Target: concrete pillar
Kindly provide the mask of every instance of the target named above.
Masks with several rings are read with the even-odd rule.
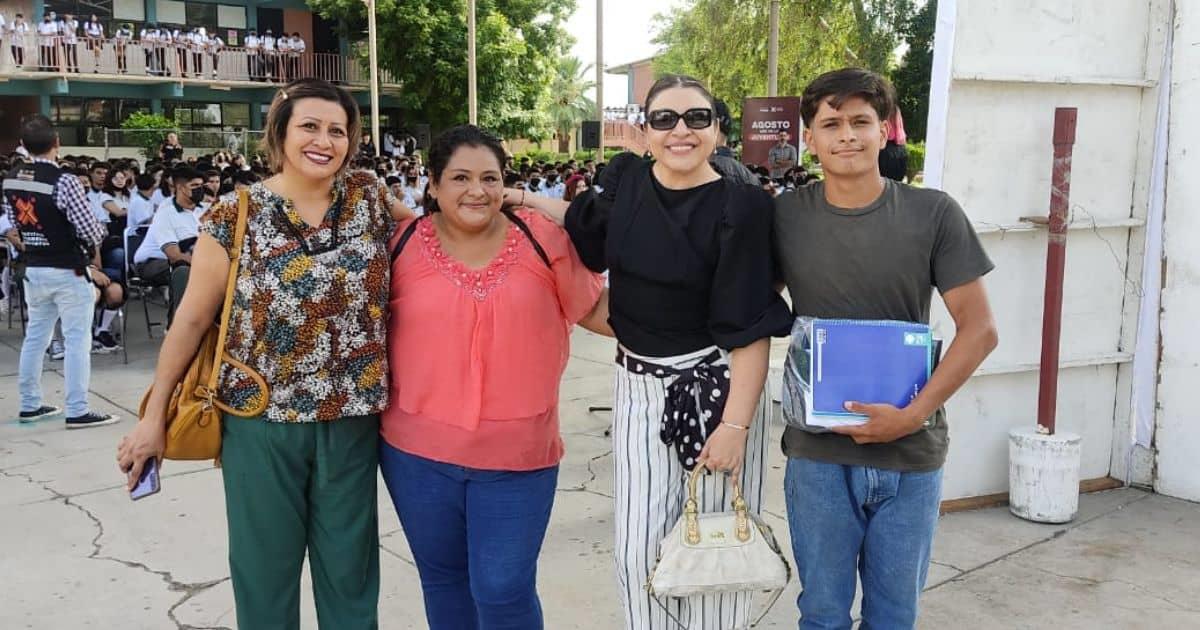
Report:
[[[46,94],[43,94],[38,97],[39,101],[38,108],[40,113],[48,117],[51,117],[51,107],[50,96]]]
[[[157,22],[157,0],[144,0],[144,7],[145,23],[153,23]]]
[[[161,98],[152,98],[150,101],[151,113],[160,115],[163,114],[163,107]]]
[[[254,0],[247,0],[245,5],[246,9],[246,26],[247,30],[257,30],[258,26],[257,21],[257,6]]]
[[[42,21],[45,10],[45,5],[44,0],[31,0],[31,8],[27,21],[30,25],[30,32],[26,37],[27,41],[31,40],[36,33],[36,26]],[[7,17],[12,20],[12,14]]]

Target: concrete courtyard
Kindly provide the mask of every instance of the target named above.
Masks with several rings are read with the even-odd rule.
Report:
[[[125,420],[114,426],[67,432],[60,417],[31,425],[18,425],[17,368],[21,330],[0,326],[0,629],[211,629],[236,627],[228,569],[221,472],[209,463],[166,463],[161,494],[136,503],[129,501],[114,462],[115,444],[131,428],[139,400],[152,375],[160,333],[148,341],[138,305],[131,304],[129,365],[122,364],[121,354],[94,357],[90,399],[97,410],[119,413]],[[1129,488],[1082,496],[1079,517],[1067,525],[1039,525],[1016,519],[1003,507],[947,515],[941,520],[920,623],[921,628],[1013,629],[1018,628],[1200,628],[1200,505]],[[621,628],[612,564],[611,447],[604,433],[611,419],[606,412],[588,413],[588,406],[608,403],[611,384],[611,342],[579,331],[562,390],[562,423],[567,447],[554,514],[541,559],[539,582],[549,630]],[[381,628],[395,630],[425,627],[418,579],[394,510],[381,490],[382,577]],[[782,493],[782,456],[774,446],[769,461],[766,517],[786,547],[787,534]],[[795,628],[798,617],[794,603],[800,585],[793,583],[762,627]],[[62,362],[47,361],[42,383],[50,404],[62,405]],[[304,576],[303,627],[317,627]]]

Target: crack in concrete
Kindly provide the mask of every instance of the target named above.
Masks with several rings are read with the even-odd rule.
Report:
[[[1097,587],[1107,584],[1118,584],[1126,586],[1132,590],[1169,605],[1178,611],[1184,612],[1199,613],[1200,609],[1192,608],[1153,591],[1139,584],[1116,578],[1097,579],[1090,577],[1062,574],[1040,566],[1033,566],[1021,565],[1060,579],[1074,581],[1093,587]]]
[[[923,592],[929,592],[940,588],[948,584],[964,581],[968,577],[974,573],[1041,545],[1061,537],[1073,530],[1088,524],[1094,521],[1122,510],[1129,506],[1145,500],[1154,495],[1148,493],[1142,497],[1117,506],[1111,509],[1084,520],[1076,522],[1065,528],[1056,531],[1049,536],[1038,540],[1011,551],[964,571],[958,575],[937,584],[927,587]]]
[[[71,498],[79,498],[125,488],[125,484],[119,484],[63,496]],[[178,478],[191,475],[211,472],[218,469],[214,467],[181,472],[168,475],[162,475],[161,479],[166,480]],[[51,498],[20,504],[21,506],[34,505],[55,500],[55,498]],[[53,459],[44,461],[54,461],[61,458]]]
[[[384,552],[390,555],[415,568],[416,568],[415,562],[386,547],[380,544],[379,548]]]
[[[965,570],[954,565],[949,563],[941,562],[934,560],[929,561],[931,564],[947,568],[957,572],[961,574],[965,572]]]
[[[593,457],[588,460],[587,467],[590,477],[579,485],[571,487],[556,489],[556,492],[571,493],[586,493],[611,499],[613,496],[588,487],[592,483],[596,481],[598,474],[592,467],[594,463],[613,454],[611,449],[603,453]]]
[[[197,595],[213,587],[228,581],[230,577],[196,583],[181,582],[175,579],[170,571],[161,571],[153,569],[142,563],[123,559],[103,554],[103,546],[100,542],[106,532],[102,520],[86,507],[73,501],[73,497],[63,494],[50,486],[47,482],[36,480],[30,474],[0,471],[4,476],[26,479],[31,485],[36,485],[54,496],[50,501],[60,501],[64,505],[75,509],[86,516],[98,530],[91,541],[92,551],[86,558],[90,559],[113,562],[131,569],[136,569],[160,577],[167,586],[170,592],[184,592],[183,597],[168,609],[168,617],[178,630],[233,630],[225,626],[194,626],[181,621],[176,617],[175,610]]]

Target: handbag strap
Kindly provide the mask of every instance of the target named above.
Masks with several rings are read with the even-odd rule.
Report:
[[[230,263],[224,300],[220,320],[214,362],[206,386],[206,394],[211,402],[223,410],[230,411],[227,406],[219,403],[216,394],[220,371],[225,359],[225,346],[235,290],[247,225],[248,209],[248,191],[242,189],[238,194],[238,212],[234,236],[233,246],[230,252]],[[260,376],[257,380],[262,381]]]

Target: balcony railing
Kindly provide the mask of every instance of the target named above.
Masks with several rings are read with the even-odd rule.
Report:
[[[6,45],[1,52],[0,73],[11,75],[27,73],[51,73],[67,77],[89,75],[99,77],[146,77],[152,80],[281,83],[300,77],[316,77],[340,84],[358,87],[369,85],[369,71],[359,63],[342,55],[330,53],[266,53],[238,47],[225,47],[216,52],[195,50],[186,45],[144,45],[134,41],[122,43],[114,39],[94,40],[81,37],[76,45],[65,44],[60,37],[39,39],[27,35],[21,65]],[[396,86],[396,80],[386,71],[380,68],[380,83],[386,86]]]

